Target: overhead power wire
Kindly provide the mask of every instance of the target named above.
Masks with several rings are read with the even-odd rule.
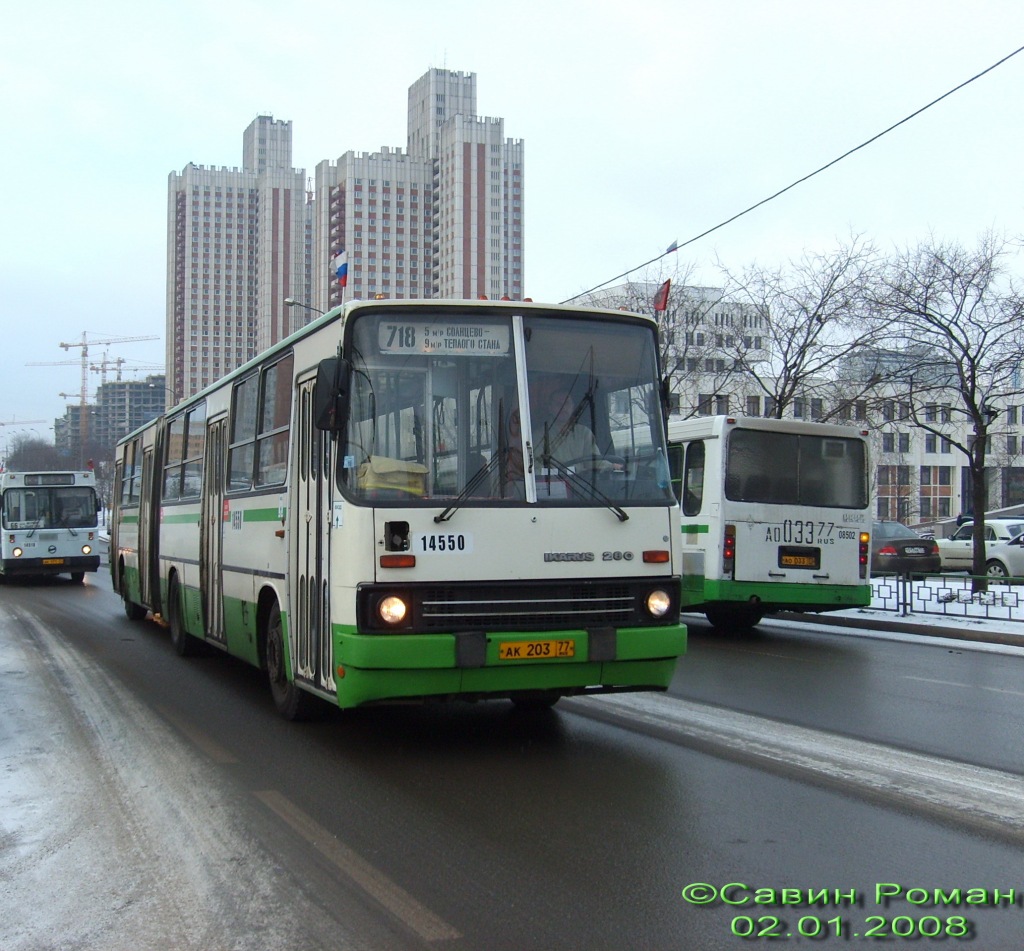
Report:
[[[988,67],[892,125],[812,172],[800,178],[774,193],[699,234],[681,243],[673,242],[667,250],[651,259],[572,297],[561,303],[569,303],[595,291],[640,269],[648,266],[720,229],[773,200],[831,167],[881,138],[965,87],[997,68],[1024,50],[1022,46]]]

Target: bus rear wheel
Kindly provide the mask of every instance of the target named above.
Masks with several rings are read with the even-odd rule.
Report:
[[[705,614],[709,622],[717,629],[724,631],[748,631],[754,627],[763,619],[764,613],[760,608],[744,606],[708,606],[705,610]]]
[[[294,682],[288,679],[281,613],[276,601],[268,610],[265,625],[265,654],[268,679],[275,706],[280,714],[289,720],[299,721],[313,718],[321,706],[317,698],[296,686]]]
[[[85,572],[83,571],[70,572],[70,577],[72,584],[84,584]]]

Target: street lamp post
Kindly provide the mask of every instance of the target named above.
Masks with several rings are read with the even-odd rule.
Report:
[[[173,389],[165,385],[161,387],[156,384],[151,383],[147,384],[149,388],[163,388],[171,397],[171,406],[175,405],[178,401],[178,397]]]
[[[284,299],[284,305],[290,308],[297,306],[301,307],[319,315],[326,313],[305,303],[290,297]]]

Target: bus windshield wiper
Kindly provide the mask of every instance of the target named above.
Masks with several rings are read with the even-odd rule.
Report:
[[[446,521],[459,509],[461,505],[490,474],[497,466],[500,457],[500,453],[495,453],[487,463],[477,470],[451,504],[438,515],[434,516],[434,523],[440,523]]]
[[[541,455],[541,464],[546,468],[552,468],[571,485],[594,501],[600,502],[617,516],[620,522],[626,521],[629,517],[627,513],[599,490],[591,481],[583,478],[574,471],[550,455]]]

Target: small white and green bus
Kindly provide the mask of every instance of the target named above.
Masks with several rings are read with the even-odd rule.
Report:
[[[0,543],[0,578],[68,574],[74,583],[82,583],[87,572],[97,572],[100,563],[99,544],[98,504],[95,471],[0,471],[0,525],[2,532]]]
[[[670,486],[656,325],[641,315],[519,302],[374,300],[339,307],[118,443],[111,549],[112,582],[130,618],[160,614],[180,654],[205,641],[266,670],[277,708],[290,719],[307,715],[318,697],[342,707],[404,699],[505,698],[527,706],[548,706],[564,695],[667,688],[687,639],[679,617],[680,590],[678,510]]]
[[[871,523],[868,433],[841,425],[783,419],[716,415],[669,421],[670,461],[681,515],[683,574],[683,612],[703,612],[716,628],[741,629],[754,626],[767,614],[780,611],[823,612],[867,605],[871,599],[869,546]]]

